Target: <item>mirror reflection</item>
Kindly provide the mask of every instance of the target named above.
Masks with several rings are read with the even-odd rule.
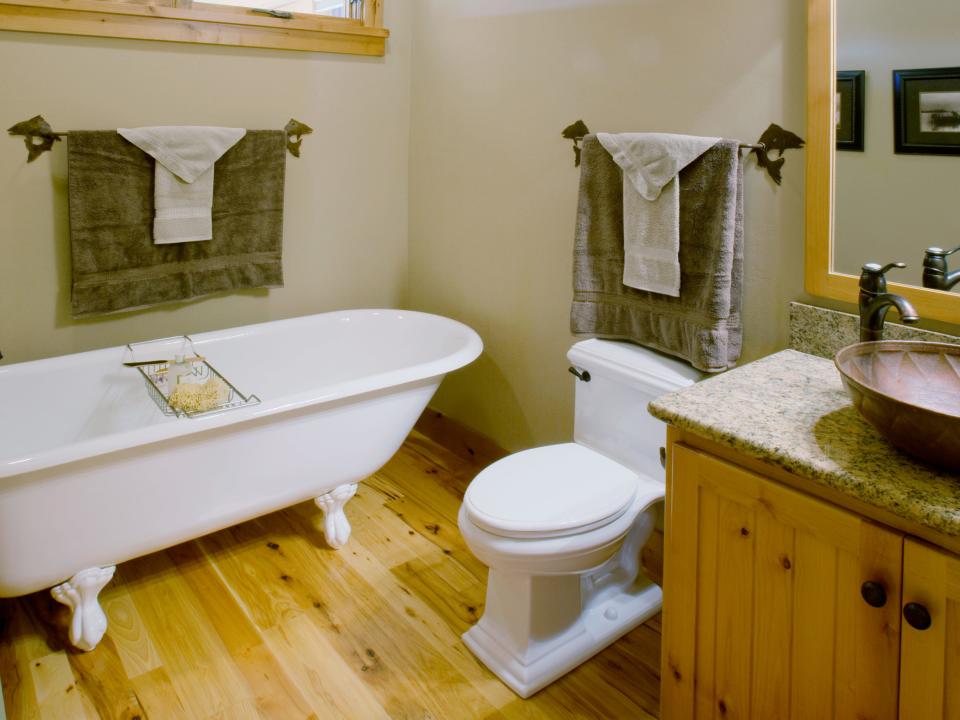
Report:
[[[889,280],[907,284],[960,291],[960,252],[950,255],[960,244],[960,66],[960,2],[953,0],[837,0],[837,88],[835,110],[837,126],[833,260],[833,271],[858,276],[863,263],[904,261],[908,268],[892,272]]]

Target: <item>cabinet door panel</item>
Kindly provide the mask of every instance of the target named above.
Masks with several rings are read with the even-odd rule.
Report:
[[[856,705],[847,712],[841,704],[837,709],[835,717],[896,717],[895,709],[898,703],[898,680],[900,669],[901,616],[897,600],[901,597],[904,537],[896,532],[862,521],[863,525],[859,547],[856,554],[857,574],[849,578],[848,583],[856,586],[855,596],[847,594],[842,597],[847,604],[842,616],[855,625],[855,636],[850,647],[853,654],[854,663],[837,661],[838,684],[842,683],[845,689],[855,693]],[[879,583],[886,588],[887,602],[883,608],[876,609],[868,606],[860,595],[860,587],[866,579]],[[868,707],[890,708],[881,715],[858,714]]]
[[[700,679],[696,687],[696,717],[706,719],[715,718],[715,675],[713,671],[716,663],[716,610],[713,604],[699,602],[696,606],[697,621],[690,629],[692,643],[690,647],[691,652],[696,652],[695,665],[695,676]],[[696,593],[691,593],[690,601],[696,604],[696,598],[712,593],[717,584],[718,570],[718,545],[719,499],[716,494],[702,494],[699,498],[698,522],[695,528],[697,542],[698,564],[696,579]]]
[[[919,631],[905,621],[903,625],[900,701],[900,717],[904,720],[930,720],[940,718],[960,720],[960,558],[908,538],[905,544],[903,604],[918,603],[928,610],[931,622],[929,628]]]
[[[793,633],[790,624],[783,622],[783,618],[792,616],[794,595],[794,574],[789,571],[795,557],[795,531],[788,526],[779,523],[767,513],[761,513],[756,518],[755,547],[755,593],[763,600],[755,607],[753,633],[756,657],[766,658],[766,662],[754,662],[752,670],[752,715],[758,718],[787,717],[784,710],[790,707],[790,677],[791,657],[782,650],[791,647]]]
[[[671,447],[664,577],[662,717],[681,719],[729,718],[800,719],[868,717],[880,720],[897,717],[902,536],[845,511],[703,453],[676,444]],[[860,586],[867,579],[883,584],[890,600],[881,608],[869,607],[860,596]]]
[[[721,497],[718,504],[717,568],[714,601],[716,617],[724,620],[716,626],[715,681],[718,714],[725,718],[747,717],[750,709],[753,629],[753,592],[745,591],[754,588],[755,512],[753,507]]]
[[[792,627],[793,635],[791,666],[791,717],[797,720],[833,717],[835,648],[838,583],[838,550],[826,539],[817,538],[806,532],[797,531],[795,537],[793,613],[781,619]],[[766,658],[757,657],[755,661],[764,662]],[[785,651],[773,649],[778,654]]]

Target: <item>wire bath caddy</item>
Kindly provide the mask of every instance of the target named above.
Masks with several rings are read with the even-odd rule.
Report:
[[[261,403],[259,398],[256,394],[245,395],[195,350],[192,338],[187,335],[127,344],[123,363],[134,368],[141,374],[150,397],[164,415],[174,417],[196,418],[209,416]],[[173,406],[169,399],[173,390],[168,380],[169,376],[170,360],[164,359],[137,361],[138,349],[142,352],[148,346],[168,346],[178,344],[180,349],[174,354],[183,355],[190,366],[189,382],[200,385],[212,379],[220,382],[224,390],[221,401],[211,408],[193,411]]]

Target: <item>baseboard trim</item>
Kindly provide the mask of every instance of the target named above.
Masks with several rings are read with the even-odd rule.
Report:
[[[510,454],[489,437],[452,418],[433,408],[428,407],[421,415],[414,428],[423,435],[467,461],[478,464],[483,467]]]

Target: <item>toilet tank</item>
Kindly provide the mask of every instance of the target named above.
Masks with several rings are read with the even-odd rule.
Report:
[[[664,479],[664,471],[660,459],[660,448],[666,444],[666,425],[649,414],[647,406],[650,401],[664,394],[692,384],[704,376],[687,363],[630,343],[593,339],[576,343],[568,352],[568,359],[573,367],[590,372],[590,382],[575,380],[575,441],[619,462],[637,472],[655,478]]]

